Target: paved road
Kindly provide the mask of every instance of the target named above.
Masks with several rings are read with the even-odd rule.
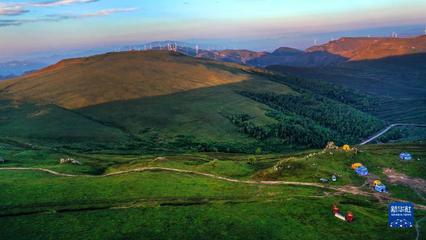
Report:
[[[422,127],[426,127],[426,124],[404,124],[398,123],[396,124],[392,124],[386,128],[375,135],[366,140],[359,144],[361,146],[366,144],[376,139],[384,134],[390,130],[395,127],[405,126]]]

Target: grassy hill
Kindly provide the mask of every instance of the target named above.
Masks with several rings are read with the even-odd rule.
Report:
[[[89,119],[76,112],[51,104],[47,105],[39,105],[31,103],[8,101],[10,100],[0,100],[0,138],[27,143],[31,143],[36,146],[46,144],[53,146],[65,143],[76,143],[80,142],[84,143],[85,148],[92,149],[102,148],[105,144],[109,145],[108,142],[112,142],[117,146],[125,145],[131,139],[130,135],[122,130]]]
[[[209,87],[239,82],[250,79],[249,75],[241,71],[245,67],[205,60],[196,61],[192,58],[179,54],[170,54],[165,51],[157,51],[139,52],[133,52],[113,53],[84,58],[64,60],[54,65],[17,79],[0,83],[2,96],[9,96],[14,99],[29,100],[40,102],[57,104],[63,107],[74,109],[113,101],[135,99],[144,97],[164,95],[205,87]]]
[[[261,70],[236,64],[194,58],[165,51],[139,52],[112,53],[85,58],[65,60],[57,64],[24,77],[0,82],[0,97],[9,116],[0,133],[0,137],[20,137],[22,142],[42,140],[88,150],[92,149],[87,143],[104,147],[140,151],[151,149],[160,150],[233,151],[253,152],[259,148],[268,151],[280,151],[302,147],[322,147],[329,139],[340,143],[355,143],[383,127],[382,121],[363,112],[362,108],[353,102],[344,101],[347,92],[337,92],[336,96],[314,91],[306,85],[295,84],[288,79],[265,73]],[[353,99],[360,100],[363,96],[353,95]]]

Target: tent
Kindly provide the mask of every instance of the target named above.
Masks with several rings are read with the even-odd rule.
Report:
[[[351,151],[351,150],[350,146],[346,144],[347,145],[345,145],[341,148],[345,151]]]
[[[403,160],[407,160],[405,161],[412,160],[412,155],[409,153],[404,152],[400,154],[400,159]]]
[[[363,176],[369,175],[368,174],[368,170],[365,166],[361,166],[357,168],[356,167],[355,171],[358,175]]]
[[[374,187],[375,191],[380,192],[386,192],[387,190],[386,191],[386,186],[382,184],[379,184]]]
[[[373,185],[376,186],[381,184],[383,183],[379,180],[374,180]]]
[[[351,168],[355,170],[356,169],[362,166],[364,166],[360,163],[355,163],[351,165]]]

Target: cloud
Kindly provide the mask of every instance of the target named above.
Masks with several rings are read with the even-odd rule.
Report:
[[[12,5],[0,3],[0,16],[15,16],[23,14],[29,12],[29,11],[25,9],[21,6],[19,5]]]
[[[98,0],[53,0],[51,1],[35,2],[13,3],[1,3],[0,1],[0,16],[16,16],[24,14],[29,12],[30,11],[26,8],[35,7],[39,8],[46,7],[52,7],[68,5],[77,4],[90,3],[100,1]]]
[[[117,13],[122,13],[133,12],[137,10],[137,8],[114,8],[112,9],[106,9],[102,10],[92,13],[80,15],[82,17],[91,17],[102,16],[106,16],[111,15]]]
[[[107,16],[112,15],[118,13],[123,13],[132,12],[137,10],[137,8],[113,8],[111,9],[105,9],[90,13],[81,14],[77,15],[47,15],[41,18],[31,19],[22,19],[8,20],[4,20],[0,19],[0,27],[15,26],[17,26],[29,23],[44,22],[57,22],[65,20],[76,19],[83,19],[87,18]]]
[[[13,26],[17,26],[22,24],[23,23],[19,20],[0,20],[0,27]]]
[[[47,1],[36,3],[29,3],[28,5],[35,7],[51,7],[69,5],[74,4],[89,3],[96,2],[100,0],[54,0],[52,1]]]

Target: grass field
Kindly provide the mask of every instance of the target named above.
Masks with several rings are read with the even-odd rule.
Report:
[[[0,83],[0,138],[28,144],[65,149],[71,151],[95,151],[132,153],[193,151],[254,153],[259,147],[265,152],[287,152],[304,148],[321,147],[332,139],[339,143],[355,143],[383,127],[383,121],[360,109],[354,108],[353,105],[370,105],[365,96],[347,90],[341,91],[319,83],[313,85],[309,82],[296,81],[248,66],[190,57],[166,51],[132,51],[106,54],[84,58],[70,59],[16,79],[7,80]],[[286,99],[291,99],[292,103],[285,106]]]
[[[289,154],[250,155],[223,153],[199,153],[152,155],[132,155],[96,153],[66,153],[43,149],[29,149],[24,146],[1,143],[0,154],[7,160],[0,167],[38,167],[47,168],[58,172],[90,175],[77,177],[62,177],[36,171],[0,171],[0,183],[2,187],[0,194],[0,231],[3,239],[73,239],[77,236],[81,239],[239,239],[243,236],[247,239],[366,239],[413,239],[417,233],[414,229],[394,230],[387,227],[387,205],[375,198],[338,192],[330,189],[301,186],[251,184],[232,182],[191,174],[156,171],[125,174],[101,178],[99,175],[143,167],[164,167],[189,170],[242,180],[277,180],[311,182],[317,183],[320,177],[328,177],[332,174],[338,174],[338,181],[329,185],[335,187],[348,185],[359,186],[363,191],[372,192],[368,186],[362,186],[364,179],[356,176],[350,168],[351,163],[361,161],[387,185],[383,168],[390,167],[411,177],[425,178],[425,166],[426,149],[424,145],[369,145],[362,148],[357,154],[341,152],[314,154],[315,150]],[[390,196],[408,200],[425,205],[426,201],[408,186],[388,184]],[[352,224],[341,222],[332,216],[330,206],[336,202],[343,211],[353,211],[357,220]],[[83,165],[59,165],[58,158],[70,156],[81,161]],[[408,151],[414,154],[415,160],[411,162],[401,162],[398,158],[399,151]],[[426,215],[425,211],[416,210],[416,220]],[[421,225],[423,234],[426,227],[424,221]],[[274,166],[281,166],[280,171],[274,171]]]

